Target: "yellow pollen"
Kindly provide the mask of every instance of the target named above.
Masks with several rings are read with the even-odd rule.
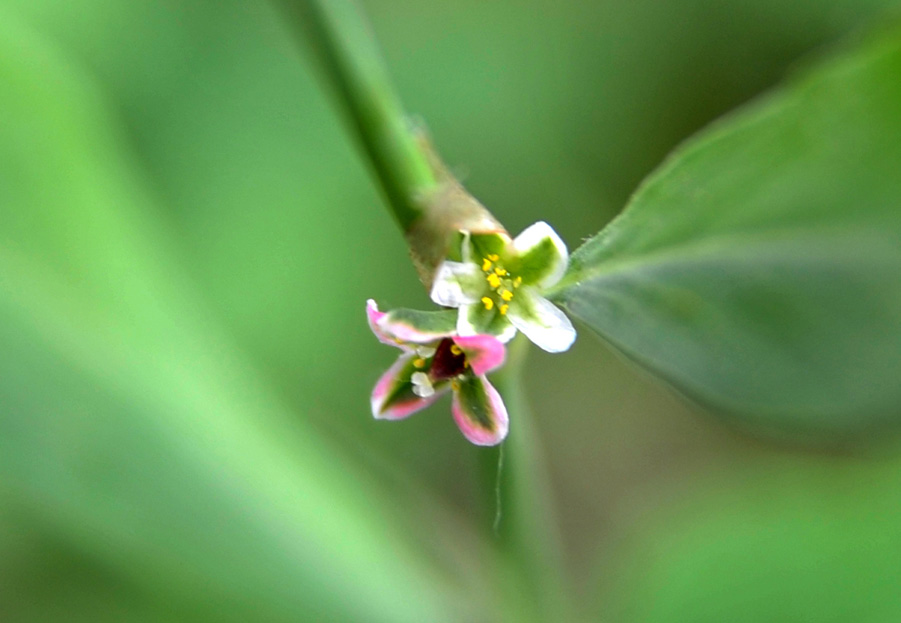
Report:
[[[506,270],[500,267],[496,267],[494,271],[497,275],[501,276],[505,276],[508,272]]]
[[[513,282],[513,286],[515,287],[519,287],[520,286],[522,282],[522,278],[521,276],[517,276]]]
[[[494,273],[490,273],[486,278],[488,282],[492,288],[498,288],[500,285],[500,279],[498,275]]]
[[[458,355],[462,354],[462,349],[461,351],[460,347],[455,344],[450,347],[451,354]]]
[[[502,316],[506,314],[509,307],[509,305],[508,304],[504,304],[499,307],[499,312]]]
[[[490,271],[492,264],[490,260],[486,258],[484,259],[483,260],[482,269],[485,273],[486,272]]]
[[[500,257],[496,254],[489,254],[486,258],[493,262],[498,260],[499,258]]]
[[[500,294],[501,298],[505,301],[511,301],[514,295],[512,291],[504,289],[506,290],[500,290]]]
[[[486,296],[481,299],[481,301],[484,305],[487,311],[492,309],[494,305],[494,300]]]
[[[425,359],[421,358],[418,358],[413,361],[414,366],[417,368],[423,368],[425,365]]]

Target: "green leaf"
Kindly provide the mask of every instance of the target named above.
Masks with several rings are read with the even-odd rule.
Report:
[[[724,411],[754,415],[779,424],[833,432],[865,427],[901,413],[901,79],[901,28],[892,27],[794,78],[779,89],[708,128],[682,146],[643,184],[621,216],[574,254],[568,274],[554,292],[554,298],[618,349],[697,399]]]

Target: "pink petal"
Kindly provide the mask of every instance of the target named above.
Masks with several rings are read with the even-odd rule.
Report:
[[[376,419],[397,420],[405,418],[433,404],[443,393],[435,392],[437,393],[428,398],[421,398],[417,396],[412,396],[410,400],[397,402],[393,404],[382,412],[381,414],[376,416]]]
[[[480,334],[469,336],[457,336],[452,339],[464,352],[474,375],[481,376],[499,367],[504,363],[506,352],[503,342],[491,335]]]
[[[409,365],[414,356],[413,354],[401,355],[398,359],[382,376],[376,384],[371,395],[371,404],[373,416],[377,419],[384,419],[393,420],[402,419],[430,405],[447,391],[447,386],[442,387],[436,386],[436,393],[426,398],[417,396],[411,392],[399,399],[391,397],[399,385],[409,383]]]
[[[368,299],[366,308],[367,318],[371,329],[380,342],[408,351],[413,349],[400,344],[390,335],[382,329],[379,323],[387,314],[383,312],[379,311],[377,304],[373,299]]]
[[[453,310],[429,311],[428,312],[406,309],[399,309],[383,314],[378,321],[378,327],[386,335],[394,338],[396,342],[410,343],[417,345],[432,344],[446,337],[450,337],[454,333],[457,313]]]
[[[453,417],[463,435],[473,444],[483,446],[493,446],[503,441],[508,431],[508,416],[506,408],[501,397],[494,387],[483,377],[471,377],[459,381],[454,393],[452,408]]]

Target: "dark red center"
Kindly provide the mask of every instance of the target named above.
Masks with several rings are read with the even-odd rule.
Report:
[[[435,381],[453,378],[463,373],[466,368],[466,358],[464,353],[455,344],[451,338],[445,338],[438,344],[429,373],[430,377]],[[455,353],[455,349],[459,354]]]

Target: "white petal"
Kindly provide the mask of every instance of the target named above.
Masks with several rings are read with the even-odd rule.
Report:
[[[476,326],[471,321],[472,311],[473,313],[472,304],[468,304],[460,306],[456,327],[458,336],[469,336],[478,335],[479,333]],[[481,302],[477,304],[481,306]]]
[[[498,335],[495,335],[496,339],[503,343],[509,342],[516,334],[517,328],[511,323],[507,323]]]
[[[439,267],[435,276],[430,296],[435,303],[447,307],[459,307],[465,304],[470,304],[479,300],[485,287],[485,281],[479,266],[471,263],[464,263],[445,261]]]
[[[466,230],[460,230],[463,235],[463,239],[461,243],[461,253],[462,259],[464,263],[472,263],[472,254],[470,238],[470,232]]]
[[[562,352],[568,350],[576,338],[576,331],[567,316],[552,303],[529,288],[521,288],[517,293],[516,299],[511,303],[507,316],[512,324],[539,347],[548,352],[553,353]]]
[[[513,247],[521,257],[549,240],[552,244],[554,251],[548,259],[547,273],[535,284],[543,288],[549,287],[557,283],[564,276],[568,263],[568,251],[564,242],[550,225],[543,221],[539,221],[526,229],[513,240]]]
[[[459,336],[491,335],[503,343],[509,342],[516,335],[516,327],[508,321],[504,321],[504,317],[500,316],[496,312],[486,312],[480,300],[478,303],[468,304],[460,307],[456,328]],[[492,317],[491,321],[482,326],[475,325],[472,319],[480,317],[484,313]]]

